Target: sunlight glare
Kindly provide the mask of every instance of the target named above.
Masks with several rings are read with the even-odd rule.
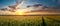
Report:
[[[20,10],[19,10],[15,12],[17,15],[24,15],[26,13],[24,11]]]

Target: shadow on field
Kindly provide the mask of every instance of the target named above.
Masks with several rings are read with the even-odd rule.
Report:
[[[60,21],[52,18],[47,18],[50,19],[59,23],[60,23]]]
[[[45,20],[44,21],[44,16],[42,16],[42,26],[47,26]]]

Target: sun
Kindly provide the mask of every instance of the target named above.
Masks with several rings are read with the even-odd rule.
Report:
[[[24,15],[26,13],[22,12],[19,12],[16,14],[20,15]]]
[[[26,13],[23,11],[18,11],[14,13],[17,15],[24,15]]]

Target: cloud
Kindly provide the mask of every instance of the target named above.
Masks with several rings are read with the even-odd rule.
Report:
[[[15,15],[11,12],[7,11],[1,11],[0,9],[0,15]]]
[[[32,8],[31,12],[53,12],[51,11],[55,12],[59,12],[60,8],[59,10],[58,7],[50,6],[48,7],[41,4],[35,4],[33,5],[28,5],[27,8]]]
[[[28,5],[27,8],[31,8],[35,10],[43,10],[47,7],[45,6],[44,6],[41,4],[36,4],[32,5]]]

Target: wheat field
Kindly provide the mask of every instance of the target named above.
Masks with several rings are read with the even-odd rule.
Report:
[[[21,16],[17,15],[19,16],[15,16],[9,15],[11,16],[0,16],[0,26],[60,26],[60,16],[59,15],[57,16],[43,16],[39,15],[31,16]]]

